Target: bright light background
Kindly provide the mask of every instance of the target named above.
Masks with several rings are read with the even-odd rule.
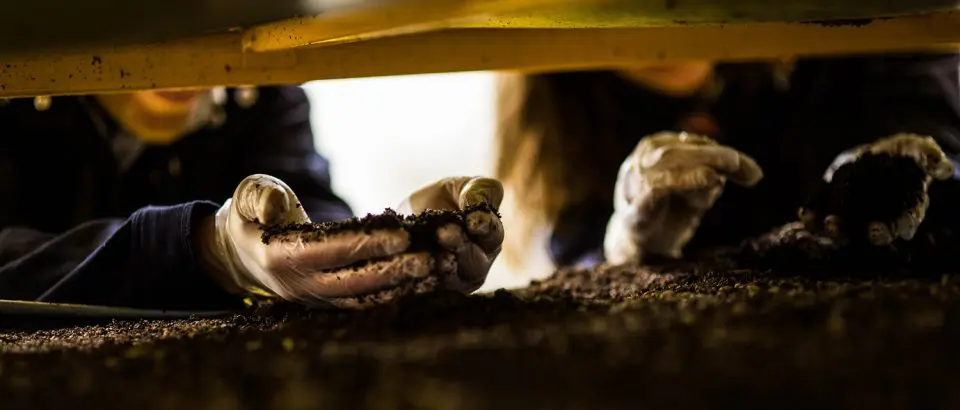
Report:
[[[313,111],[311,115],[319,151],[330,160],[334,188],[353,208],[356,214],[381,212],[385,207],[395,207],[411,192],[426,184],[447,176],[468,175],[492,175],[493,163],[494,102],[495,98],[494,75],[490,73],[458,73],[323,81],[311,82],[304,86],[311,100]],[[548,274],[552,269],[543,244],[539,244],[522,266],[511,267],[499,259],[482,290],[522,286],[530,279]],[[508,235],[511,215],[505,214],[504,221]],[[504,202],[510,203],[510,196],[508,192]]]

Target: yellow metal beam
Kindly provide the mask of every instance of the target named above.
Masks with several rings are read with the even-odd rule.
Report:
[[[581,4],[574,2],[541,9],[534,12],[505,12],[455,24],[456,28],[629,28],[666,26],[688,26],[692,24],[736,24],[809,21],[864,20],[953,11],[960,7],[956,0],[783,0],[779,1],[761,0],[605,0],[607,1]]]
[[[389,1],[359,2],[358,6],[336,9],[317,15],[281,21],[252,28],[245,33],[244,45],[247,50],[265,52],[312,45],[348,42],[447,28],[453,24],[468,24],[472,21],[487,21],[491,16],[502,13],[523,13],[529,10],[551,8],[584,7],[610,0],[395,0]]]
[[[55,55],[31,55],[0,61],[0,97],[93,93],[176,87],[255,84],[294,84],[323,79],[487,70],[528,70],[535,71],[601,68],[638,64],[654,60],[701,58],[725,60],[768,58],[788,56],[955,48],[960,47],[960,11],[878,20],[866,25],[827,26],[818,24],[782,23],[645,28],[585,29],[458,29],[399,36],[353,43],[261,53],[243,51],[242,33],[136,47],[119,47]]]
[[[252,51],[273,51],[303,46],[336,44],[451,28],[640,28],[705,24],[739,24],[812,21],[864,20],[953,11],[960,7],[955,0],[887,0],[882,2],[855,0],[789,0],[778,2],[763,0],[368,0],[354,5],[336,8],[314,16],[284,20],[251,29],[245,34],[244,45]]]

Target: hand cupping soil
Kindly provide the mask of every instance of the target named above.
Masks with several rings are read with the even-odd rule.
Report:
[[[410,246],[405,254],[429,253],[430,257],[430,273],[423,277],[403,277],[392,287],[369,294],[365,294],[336,301],[337,307],[363,307],[377,304],[411,294],[427,293],[442,288],[445,276],[456,275],[456,255],[443,247],[438,241],[437,232],[439,228],[450,225],[459,226],[469,236],[467,225],[468,216],[476,212],[490,212],[499,216],[496,209],[488,204],[482,203],[459,211],[441,210],[428,210],[412,215],[402,215],[389,208],[382,213],[336,221],[287,224],[264,227],[261,238],[264,244],[299,241],[308,242],[318,242],[332,236],[356,232],[368,233],[380,230],[405,230],[410,236]],[[403,263],[401,255],[400,260],[396,257],[367,260],[348,266],[329,271],[346,274],[366,269],[379,269],[377,265],[385,266],[396,263]]]

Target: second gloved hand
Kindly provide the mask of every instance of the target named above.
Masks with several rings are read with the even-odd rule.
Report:
[[[649,254],[677,258],[681,256],[682,249],[693,235],[704,213],[714,205],[728,179],[745,186],[752,186],[762,178],[762,170],[752,158],[731,148],[718,144],[710,138],[686,133],[663,132],[643,138],[631,155],[624,161],[620,169],[614,192],[614,212],[609,221],[604,240],[604,251],[607,262],[611,264],[641,263]]]
[[[798,213],[807,230],[824,234],[838,244],[865,243],[877,246],[888,246],[897,241],[912,241],[925,220],[930,201],[932,184],[954,178],[956,166],[932,137],[908,133],[899,133],[851,149],[841,154],[828,169],[808,202]],[[940,207],[951,207],[948,201]]]
[[[406,214],[415,214],[429,209],[438,210],[463,211],[472,206],[484,203],[492,207],[494,211],[477,210],[466,215],[466,232],[460,226],[451,224],[439,228],[437,234],[439,243],[456,256],[457,266],[456,275],[449,275],[443,288],[465,292],[471,292],[483,285],[494,259],[499,255],[504,238],[504,229],[496,210],[500,207],[504,193],[502,185],[498,180],[480,177],[453,177],[439,180],[418,190],[409,196],[398,208],[398,212]]]

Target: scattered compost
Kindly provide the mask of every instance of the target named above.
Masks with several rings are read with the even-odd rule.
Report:
[[[120,409],[295,409],[318,408],[395,409],[554,408],[845,408],[957,408],[960,404],[960,305],[960,279],[950,276],[837,276],[776,274],[768,269],[737,267],[743,249],[709,256],[704,262],[666,263],[658,266],[564,269],[524,289],[469,296],[447,293],[413,296],[385,306],[363,311],[312,310],[286,303],[257,305],[227,318],[165,321],[121,321],[40,331],[0,332],[0,392],[8,409],[77,408]],[[787,245],[767,243],[770,249]]]
[[[603,266],[593,269],[563,269],[523,289],[468,296],[441,292],[406,297],[388,305],[361,311],[310,309],[286,303],[258,304],[226,318],[161,321],[115,321],[36,331],[0,330],[0,394],[5,409],[86,408],[109,409],[278,409],[338,408],[361,409],[530,409],[741,408],[960,409],[960,278],[953,262],[936,266],[933,255],[947,255],[950,251],[919,251],[897,244],[889,249],[844,248],[798,223],[784,226],[736,247],[645,266]],[[338,223],[295,225],[266,229],[263,240],[319,239],[346,230],[406,229],[418,249],[436,249],[432,229],[445,222],[463,223],[464,214],[435,211],[408,218],[391,211]]]

